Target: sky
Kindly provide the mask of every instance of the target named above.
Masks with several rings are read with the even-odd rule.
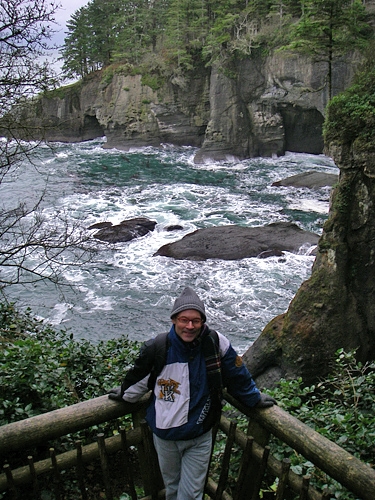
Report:
[[[55,15],[55,19],[59,26],[55,26],[55,30],[59,32],[55,34],[53,38],[53,43],[56,43],[58,45],[62,45],[64,41],[66,29],[66,23],[70,18],[73,13],[81,7],[87,4],[89,0],[61,0],[58,2],[62,7],[58,9]]]
[[[57,24],[53,26],[53,30],[57,32],[52,36],[50,41],[51,45],[55,45],[59,47],[63,45],[66,34],[66,23],[71,17],[73,13],[81,7],[87,4],[90,0],[56,0],[61,6],[56,12],[54,17]],[[48,58],[52,61],[52,66],[57,73],[61,72],[62,62],[57,60],[61,55],[58,50],[55,50],[50,53]]]

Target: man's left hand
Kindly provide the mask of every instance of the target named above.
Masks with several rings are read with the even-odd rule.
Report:
[[[259,402],[255,405],[255,408],[265,408],[270,407],[274,405],[277,405],[277,401],[272,397],[264,393],[260,393],[260,398]]]
[[[121,392],[121,388],[120,386],[109,390],[108,395],[109,398],[118,401],[123,401]]]

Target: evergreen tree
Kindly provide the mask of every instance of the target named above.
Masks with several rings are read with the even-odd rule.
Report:
[[[290,43],[282,49],[294,50],[311,57],[314,62],[327,62],[327,83],[329,91],[329,98],[332,99],[332,68],[334,61],[355,49],[364,48],[372,34],[365,8],[360,0],[304,0],[303,5],[303,13],[300,19],[292,28],[290,32]]]
[[[89,13],[87,7],[82,7],[73,14],[67,23],[68,33],[65,39],[63,48],[61,52],[64,63],[62,67],[62,70],[67,77],[72,78],[76,76],[82,78],[87,75],[90,71],[94,69],[92,66],[90,45],[92,42],[92,37],[91,28],[89,22]]]
[[[92,30],[91,57],[94,62],[101,67],[105,67],[112,62],[113,50],[116,44],[116,39],[118,35],[119,28],[118,23],[123,10],[124,0],[93,0],[88,5],[88,11],[89,21]]]
[[[123,7],[127,0],[92,0],[85,6],[77,10],[72,16],[67,25],[68,31],[64,42],[64,46],[61,52],[64,63],[62,68],[65,74],[70,77],[76,76],[83,77],[90,72],[101,68],[111,63],[113,59],[113,52],[116,46],[116,40],[121,29],[121,24]]]
[[[269,47],[282,45],[289,32],[289,45],[282,47],[304,53],[316,61],[327,63],[327,78],[330,96],[332,92],[332,63],[353,49],[361,48],[372,32],[367,20],[365,8],[360,0],[249,0],[243,2],[236,0],[93,0],[76,12],[68,24],[68,32],[62,54],[64,61],[63,69],[70,75],[83,76],[89,72],[107,65],[115,61],[126,61],[139,65],[147,54],[159,52],[170,65],[176,64],[180,70],[191,69],[201,60],[209,64],[218,59],[222,61],[237,55],[249,55],[257,48],[263,45]]]
[[[175,59],[179,68],[192,69],[197,58],[201,60],[201,52],[208,34],[210,25],[210,14],[212,10],[211,4],[205,0],[171,0],[167,14],[166,45],[170,56]]]
[[[164,34],[166,13],[169,5],[169,0],[161,0],[157,1],[147,0],[139,0],[135,3],[128,0],[123,0],[121,9],[118,19],[116,19],[114,25],[117,32],[114,56],[116,60],[126,60],[137,64],[147,51],[156,51],[157,42],[161,40]]]

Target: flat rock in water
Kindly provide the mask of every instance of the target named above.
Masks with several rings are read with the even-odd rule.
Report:
[[[324,172],[309,171],[304,173],[298,174],[279,181],[274,182],[271,186],[288,186],[299,187],[318,188],[328,186],[332,186],[339,181],[339,176],[335,174],[324,173]]]
[[[125,220],[116,225],[113,225],[109,222],[98,223],[89,227],[89,229],[93,229],[100,228],[99,231],[94,234],[94,238],[110,243],[115,243],[126,242],[145,235],[154,230],[156,222],[143,217],[139,217],[137,218]]]
[[[258,227],[244,227],[233,225],[220,226],[200,229],[186,235],[181,240],[163,245],[153,256],[164,256],[182,260],[201,260],[212,259],[235,260],[251,257],[265,257],[282,255],[283,251],[297,253],[303,245],[317,245],[319,238],[317,234],[303,230],[293,223],[281,222]]]

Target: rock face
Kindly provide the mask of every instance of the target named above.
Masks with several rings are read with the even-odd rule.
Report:
[[[340,179],[332,194],[330,213],[318,245],[318,251],[310,279],[304,282],[291,303],[287,312],[273,319],[244,355],[244,360],[260,386],[271,386],[277,383],[281,377],[288,379],[301,376],[306,383],[314,382],[328,372],[330,363],[339,347],[346,350],[357,349],[357,359],[363,362],[375,359],[375,243],[375,151],[363,153],[350,143],[340,146],[331,143],[328,152],[340,169]]]
[[[82,82],[36,99],[34,105],[18,111],[19,123],[30,122],[38,133],[38,137],[53,141],[75,142],[106,136],[106,147],[126,150],[130,148],[167,143],[178,145],[192,145],[200,148],[195,159],[196,163],[202,163],[209,159],[249,158],[259,156],[283,155],[286,150],[298,152],[323,153],[322,126],[328,96],[324,84],[327,68],[322,64],[312,64],[301,57],[279,54],[263,59],[243,59],[228,77],[220,66],[200,69],[193,74],[187,74],[171,81],[166,81],[156,90],[144,83],[141,75],[131,75],[119,71],[108,77],[105,72],[95,73]],[[351,66],[342,64],[334,68],[334,87],[337,92],[347,87],[351,80]]]
[[[176,259],[197,260],[215,259],[234,260],[252,257],[266,257],[282,255],[282,251],[297,252],[304,245],[316,245],[319,238],[315,233],[304,231],[294,224],[288,223],[274,223],[263,227],[243,227],[231,225],[199,229],[185,236],[180,240],[163,246],[153,255],[171,257]]]

